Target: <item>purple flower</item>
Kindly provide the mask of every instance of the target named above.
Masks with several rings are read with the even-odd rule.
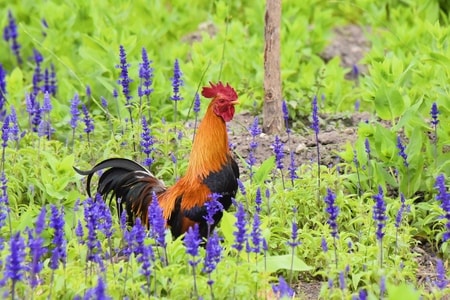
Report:
[[[276,165],[277,169],[281,170],[284,168],[283,163],[284,154],[283,147],[284,145],[276,134],[274,143],[272,144],[273,148],[273,153],[274,151],[276,161]]]
[[[126,101],[126,106],[130,106],[130,99],[131,101],[132,97],[130,94],[129,86],[132,81],[129,77],[128,71],[128,67],[130,66],[127,62],[126,53],[124,48],[121,44],[119,47],[119,51],[120,63],[116,68],[120,68],[121,71],[118,82],[122,87],[122,92],[125,97]]]
[[[180,87],[184,85],[184,83],[181,77],[182,77],[182,73],[180,69],[178,59],[176,59],[174,65],[173,72],[174,70],[173,77],[170,79],[172,80],[173,94],[171,97],[171,100],[175,101],[179,101],[184,99],[183,98],[180,94]]]
[[[370,155],[371,151],[370,147],[370,143],[367,137],[365,140],[365,151],[367,154],[370,160]]]
[[[439,112],[436,102],[433,102],[432,107],[430,113],[432,119],[431,124],[435,126],[436,127],[439,122],[438,118]]]
[[[328,252],[328,245],[326,240],[323,236],[322,238],[321,241],[321,246],[324,253]]]
[[[237,179],[238,187],[240,191],[243,196],[246,196],[247,192],[246,194],[246,189],[244,185],[240,179]]]
[[[34,132],[38,132],[38,127],[41,122],[41,115],[42,111],[39,103],[36,99],[35,95],[31,93],[26,95],[26,108],[29,115],[31,121],[30,122],[32,126],[32,131]]]
[[[282,102],[282,109],[283,117],[285,124],[287,134],[289,135],[291,131],[289,127],[289,115],[287,103],[284,99]]]
[[[54,246],[50,263],[50,268],[54,270],[58,268],[60,260],[65,268],[67,256],[66,251],[66,241],[64,231],[64,227],[65,223],[64,218],[64,209],[62,206],[60,210],[54,205],[51,205],[51,216],[50,218],[49,227],[53,229],[54,234],[52,242]]]
[[[39,51],[34,48],[33,49],[33,57],[36,64],[33,75],[32,83],[33,85],[33,93],[35,96],[38,95],[39,91],[41,90],[39,86],[41,82],[43,79],[43,75],[41,69],[41,64],[43,61],[43,57]]]
[[[356,299],[361,300],[366,300],[368,295],[368,294],[366,289],[361,289],[360,291],[359,289],[358,295]]]
[[[140,144],[142,148],[142,152],[146,155],[146,157],[143,164],[148,167],[152,165],[153,162],[153,158],[149,157],[154,150],[153,146],[154,142],[153,136],[151,135],[151,131],[149,127],[146,119],[144,115],[142,118],[142,127],[141,140]]]
[[[82,105],[82,111],[84,115],[84,116],[83,120],[85,124],[85,128],[84,131],[89,135],[94,129],[94,123],[92,119],[89,114],[89,112],[87,108],[83,103]]]
[[[10,209],[7,191],[7,180],[4,172],[1,173],[0,180],[1,185],[0,187],[2,192],[0,196],[0,229],[5,225],[7,217],[9,216]],[[4,238],[0,237],[0,251],[3,247],[3,239]]]
[[[255,211],[258,213],[262,212],[261,211],[262,199],[260,187],[258,187],[256,191],[255,202]]]
[[[210,200],[205,203],[207,213],[204,217],[208,226],[210,227],[214,225],[216,222],[215,218],[217,218],[215,214],[220,213],[223,211],[223,206],[221,202],[220,203],[218,199],[222,197],[222,195],[217,193],[212,193],[214,194],[209,195]]]
[[[165,224],[166,222],[163,216],[163,212],[159,204],[156,194],[153,191],[152,196],[152,201],[149,207],[150,231],[150,237],[154,238],[161,247],[166,247],[165,236]]]
[[[137,259],[138,262],[141,263],[141,269],[140,271],[144,276],[149,277],[151,274],[152,268],[151,270],[152,264],[153,263],[155,259],[153,250],[152,245],[144,245],[141,254]]]
[[[77,93],[75,93],[75,94],[71,101],[70,111],[71,115],[70,125],[73,130],[75,130],[77,126],[79,120],[80,114],[79,108],[80,102],[79,97]]]
[[[233,233],[234,237],[235,235],[235,240],[233,245],[231,246],[234,248],[239,252],[243,249],[244,242],[246,241],[246,214],[243,206],[240,202],[237,205],[237,210],[235,215],[236,217],[236,221],[235,226],[236,230]]]
[[[49,141],[51,136],[55,131],[55,130],[51,125],[49,121],[45,120],[41,120],[40,124],[39,124],[37,132],[39,137],[46,137]]]
[[[406,155],[405,150],[405,146],[402,144],[401,139],[398,135],[397,137],[397,148],[399,149],[399,153],[397,154],[403,158],[403,162],[405,167],[408,167],[409,165],[407,161],[408,156]]]
[[[197,223],[195,223],[195,225],[190,227],[185,235],[184,242],[186,249],[186,253],[193,257],[189,260],[189,264],[193,267],[195,267],[199,262],[200,261],[196,258],[199,254],[199,246],[201,242],[201,238],[199,234],[199,228]]]
[[[46,216],[46,211],[45,206],[43,206],[40,213],[37,218],[34,230],[29,230],[29,238],[28,245],[30,250],[30,254],[31,260],[29,267],[30,274],[30,283],[32,288],[34,288],[41,282],[37,275],[43,270],[43,264],[42,259],[43,255],[47,253],[47,249],[44,246],[44,240],[41,235],[45,226]]]
[[[403,193],[400,193],[401,203],[401,205],[397,213],[395,221],[395,227],[398,228],[400,227],[402,220],[403,214],[406,208],[405,202],[405,198]]]
[[[202,271],[207,274],[209,274],[213,271],[214,271],[218,263],[220,262],[221,258],[222,248],[220,244],[220,239],[218,235],[216,230],[214,230],[212,234],[207,241],[206,248],[206,254],[204,262],[204,266]]]
[[[9,255],[6,257],[4,269],[4,277],[2,281],[5,281],[9,279],[13,282],[13,287],[12,289],[14,293],[14,287],[16,282],[23,280],[25,273],[26,269],[25,262],[25,243],[24,239],[18,231],[17,233],[11,236],[10,241],[10,247]],[[6,282],[2,282],[3,285]]]
[[[106,295],[106,287],[104,282],[103,281],[102,276],[98,276],[98,279],[97,286],[93,288],[88,289],[85,293],[83,299],[86,300],[94,299],[99,300],[108,300],[112,299],[112,298]]]
[[[150,65],[151,65],[152,61],[148,59],[148,57],[147,52],[145,48],[142,48],[142,63],[139,64],[139,71],[140,85],[138,89],[139,98],[140,97],[147,96],[148,98],[153,91],[152,87],[151,89],[153,74],[153,67],[152,69]]]
[[[381,276],[380,283],[380,298],[382,299],[384,296],[386,292],[386,278],[385,276]]]
[[[104,200],[103,199],[101,195],[97,193],[95,197],[95,201],[97,205],[98,209],[97,219],[98,228],[105,236],[108,240],[111,238],[114,231],[112,222],[112,218],[111,211]]]
[[[255,211],[253,218],[252,230],[250,234],[253,246],[252,251],[255,253],[259,253],[261,248],[260,249],[262,239],[261,228],[260,229],[261,224],[259,212]]]
[[[260,127],[259,126],[259,120],[257,116],[256,115],[253,122],[249,128],[249,131],[252,137],[255,137],[261,134],[262,131]],[[251,143],[250,146],[250,148],[254,148],[253,149],[257,147],[257,143]]]
[[[19,135],[20,131],[18,123],[16,111],[14,107],[14,106],[11,105],[10,108],[11,113],[10,111],[9,117],[11,125],[9,130],[10,138],[15,141],[18,141],[20,137]]]
[[[450,282],[446,277],[446,272],[442,260],[438,259],[436,259],[436,268],[437,278],[435,282],[434,280],[434,283],[438,289],[442,290],[446,288]]]
[[[376,223],[377,227],[376,235],[378,240],[380,241],[384,238],[384,234],[383,230],[385,225],[385,221],[387,220],[386,213],[386,204],[384,200],[384,196],[382,187],[379,184],[378,190],[378,194],[374,195],[373,198],[375,200],[375,204],[373,207],[373,218]]]
[[[297,168],[295,160],[295,155],[294,151],[291,150],[290,153],[290,162],[288,167],[289,175],[290,180],[291,178],[292,186],[294,181],[294,180],[299,178],[297,174]]]
[[[49,86],[50,91],[49,92],[54,96],[56,96],[57,88],[57,83],[55,67],[53,63],[52,63],[50,67],[50,71]]]
[[[273,292],[277,295],[277,299],[281,299],[285,298],[289,299],[293,299],[295,293],[294,291],[285,280],[282,276],[280,276],[278,285],[273,284],[272,287]]]
[[[6,70],[4,69],[2,64],[0,62],[0,118],[4,118],[3,117],[6,113],[6,109],[5,105],[6,101],[6,92],[7,94],[6,87]]]
[[[290,247],[294,248],[302,243],[299,241],[298,240],[298,227],[296,222],[294,221],[292,222],[291,233],[291,238],[287,243]]]
[[[84,234],[84,232],[83,227],[81,221],[82,220],[78,220],[77,225],[75,229],[75,233],[78,239],[78,241],[80,244],[84,244],[84,238],[83,240]]]
[[[133,238],[134,246],[132,246],[133,251],[135,256],[137,257],[143,253],[144,251],[144,243],[146,235],[145,229],[141,222],[141,218],[136,218],[135,223],[132,228],[132,232],[131,234]]]
[[[194,101],[194,105],[193,110],[196,115],[197,116],[200,111],[200,106],[201,102],[200,101],[200,97],[198,93],[196,93],[195,96]]]
[[[2,140],[2,146],[4,150],[7,147],[9,138],[10,130],[9,121],[10,123],[10,117],[8,116],[7,115],[3,122],[2,129],[2,136],[1,134]]]
[[[329,215],[327,222],[329,225],[331,229],[331,234],[333,238],[338,238],[338,232],[337,219],[339,212],[339,208],[335,203],[336,196],[334,195],[332,191],[328,188],[327,190],[327,194],[324,199],[324,200],[326,204],[326,211]]]
[[[18,34],[16,22],[14,17],[10,9],[8,12],[8,25],[4,28],[3,35],[4,40],[11,43],[11,47],[10,45],[12,51],[16,57],[18,64],[21,65],[22,63],[22,59],[20,55],[20,50],[21,46],[18,41],[17,38],[18,38]]]
[[[314,131],[316,135],[317,136],[319,132],[319,124],[318,113],[317,96],[314,96],[312,104],[312,122],[311,127]]]
[[[85,200],[84,205],[84,219],[86,224],[87,232],[87,236],[86,243],[88,250],[86,261],[90,261],[100,263],[101,259],[100,255],[102,248],[97,232],[99,225],[100,221],[99,216],[100,215],[98,203],[89,197]],[[97,193],[96,198],[97,199]]]
[[[345,290],[346,286],[345,276],[344,272],[340,271],[342,272],[339,272],[339,286],[341,290]]]
[[[443,236],[443,240],[444,242],[450,239],[450,195],[447,191],[445,184],[445,178],[443,174],[441,174],[436,178],[436,182],[434,187],[438,190],[438,194],[436,196],[436,200],[440,201],[441,203],[441,207],[444,211],[444,215],[447,221],[446,225],[446,229],[447,229]]]
[[[44,98],[42,108],[41,108],[43,113],[50,113],[50,112],[52,108],[51,100],[50,98],[50,94],[46,91],[44,94]]]

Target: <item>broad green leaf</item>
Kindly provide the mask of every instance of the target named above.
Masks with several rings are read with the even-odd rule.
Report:
[[[255,183],[260,184],[262,184],[268,177],[271,171],[274,169],[275,165],[275,157],[271,156],[263,162],[255,173],[254,175]]]
[[[257,265],[259,271],[266,271],[272,273],[282,269],[287,270],[299,271],[303,272],[307,271],[312,270],[312,267],[307,265],[304,261],[300,259],[296,256],[292,257],[289,253],[285,255],[270,256],[263,259],[260,260]]]
[[[14,68],[14,69],[9,76],[6,76],[6,83],[7,93],[14,96],[15,95],[24,95],[24,86],[23,84],[24,80],[22,70],[19,68]]]
[[[375,95],[375,108],[378,116],[384,120],[392,120],[402,115],[405,109],[405,105],[404,100],[398,89],[384,85],[379,87],[379,88]]]
[[[391,300],[405,299],[412,300],[421,299],[421,295],[419,291],[413,286],[409,284],[401,284],[397,286],[389,284],[388,285],[388,299]]]
[[[221,230],[226,241],[230,244],[234,243],[234,237],[233,233],[236,229],[235,225],[236,221],[236,217],[233,214],[226,211],[223,211],[223,216],[221,220],[220,227]]]

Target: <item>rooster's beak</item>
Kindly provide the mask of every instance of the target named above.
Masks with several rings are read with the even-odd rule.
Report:
[[[239,105],[240,103],[237,99],[233,101],[231,101],[232,106],[233,105]]]

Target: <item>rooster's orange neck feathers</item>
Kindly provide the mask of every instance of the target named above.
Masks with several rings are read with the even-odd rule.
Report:
[[[213,99],[209,105],[204,118],[198,128],[193,144],[186,176],[188,180],[194,180],[199,178],[203,179],[211,172],[216,172],[220,170],[222,166],[226,163],[230,154],[229,149],[227,131],[225,121],[215,113],[213,108],[215,99]]]

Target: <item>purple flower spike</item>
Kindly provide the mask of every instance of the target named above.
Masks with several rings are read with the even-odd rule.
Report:
[[[284,154],[284,150],[283,152],[284,145],[281,141],[277,135],[275,136],[275,140],[273,144],[273,151],[275,155],[276,161],[276,165],[277,169],[282,170],[283,170],[284,167],[283,162]]]
[[[165,233],[165,225],[166,221],[163,217],[163,212],[160,206],[159,207],[157,196],[153,191],[151,204],[149,207],[150,230],[150,236],[155,239],[160,246],[166,248]]]
[[[176,59],[174,65],[173,72],[174,70],[173,77],[170,79],[172,80],[173,94],[170,100],[177,101],[183,100],[183,98],[180,94],[180,87],[184,85],[184,83],[181,77],[182,77],[182,72],[181,72],[178,59]]]
[[[144,115],[142,118],[142,127],[141,140],[140,144],[142,149],[142,151],[146,156],[146,157],[143,164],[148,167],[150,167],[151,166],[153,162],[153,158],[151,158],[151,155],[154,150],[153,146],[154,142],[153,136],[151,135],[151,131],[149,127],[146,119]]]
[[[194,105],[193,110],[196,115],[197,116],[200,111],[200,107],[201,103],[200,101],[200,97],[198,93],[195,94]]]
[[[82,105],[82,109],[84,116],[83,120],[85,124],[85,128],[84,130],[87,134],[91,133],[94,129],[94,123],[92,119],[89,114],[89,112],[87,108],[83,103]]]
[[[378,190],[379,190],[378,194],[374,195],[373,198],[375,200],[375,204],[373,208],[373,218],[376,223],[377,227],[376,235],[378,240],[380,241],[383,239],[384,235],[383,228],[384,230],[385,223],[387,219],[386,214],[386,204],[384,200],[384,196],[382,187],[379,184]]]
[[[194,267],[200,262],[197,258],[199,254],[199,246],[201,242],[201,239],[199,233],[199,228],[197,222],[194,226],[190,227],[185,235],[184,242],[186,249],[186,253],[192,257],[189,261],[189,264]]]
[[[129,66],[131,66],[127,63],[127,59],[125,49],[122,45],[119,45],[119,50],[120,64],[115,67],[120,68],[121,71],[118,82],[122,87],[122,92],[125,97],[126,101],[126,105],[128,106],[131,104],[130,101],[133,98],[130,94],[129,86],[132,81],[129,77],[128,70]]]
[[[446,231],[443,236],[443,241],[445,242],[450,239],[450,195],[447,191],[445,184],[445,178],[443,174],[440,174],[436,179],[435,187],[438,191],[438,194],[436,196],[436,200],[437,200],[441,202],[441,208],[442,208],[444,212],[444,216],[447,221],[446,226]]]
[[[437,125],[439,122],[438,118],[439,112],[436,102],[433,102],[432,107],[430,113],[432,119],[431,124],[435,126],[437,126]]]
[[[437,278],[436,281],[434,283],[438,289],[442,290],[446,288],[450,282],[447,278],[446,276],[446,272],[442,260],[438,259],[437,258],[436,267]]]
[[[272,289],[275,294],[277,295],[277,299],[293,299],[295,294],[294,290],[292,289],[282,276],[280,276],[279,279],[279,284],[277,285],[272,285]]]
[[[138,89],[139,98],[145,96],[149,97],[153,90],[151,86],[153,82],[152,80],[153,76],[153,68],[151,68],[151,65],[152,61],[148,59],[148,55],[146,49],[142,47],[142,63],[139,64],[139,71],[140,85]]]
[[[16,57],[17,61],[18,64],[21,65],[23,61],[20,54],[20,50],[21,46],[17,40],[18,36],[17,26],[16,21],[10,9],[8,12],[8,24],[4,29],[3,33],[3,37],[5,41],[10,42],[10,46],[12,51]]]
[[[239,252],[243,250],[244,244],[246,240],[246,214],[243,205],[240,203],[238,203],[237,208],[236,215],[235,213],[236,218],[236,222],[235,226],[236,230],[233,234],[235,237],[235,241],[233,245],[231,246],[234,248]]]
[[[49,225],[54,230],[53,245],[55,246],[52,252],[52,255],[50,263],[50,268],[54,270],[58,268],[60,262],[65,266],[67,257],[66,250],[66,241],[64,231],[65,220],[64,219],[64,211],[63,206],[60,211],[55,205],[51,205],[51,213]]]
[[[314,96],[312,106],[312,122],[311,127],[314,131],[317,136],[319,132],[319,126],[318,109],[317,98],[318,97]]]
[[[212,226],[216,223],[215,219],[217,218],[215,214],[221,213],[223,210],[223,206],[221,202],[219,202],[219,198],[223,197],[221,196],[223,195],[216,193],[214,193],[209,196],[211,200],[206,202],[205,204],[207,213],[206,217],[205,215],[204,217],[208,226]]]
[[[331,234],[333,238],[338,238],[338,232],[337,219],[339,212],[339,208],[335,203],[336,196],[334,195],[332,191],[328,188],[327,190],[327,194],[324,199],[325,202],[327,206],[326,207],[326,211],[329,215],[329,218],[327,222],[329,225],[331,229]]]
[[[397,138],[397,148],[399,149],[399,153],[398,153],[401,158],[402,156],[403,162],[405,167],[408,167],[409,165],[407,161],[408,157],[406,153],[405,152],[405,147],[402,143],[401,139],[398,135]]]
[[[9,278],[12,282],[12,298],[14,298],[15,288],[16,283],[23,280],[25,275],[26,268],[25,263],[25,243],[24,239],[18,231],[17,233],[11,236],[9,249],[10,248],[9,254],[6,258],[3,273],[4,271],[4,277],[0,283],[0,286],[4,285]]]
[[[71,115],[70,125],[73,130],[75,130],[77,126],[79,120],[80,114],[79,108],[80,102],[77,92],[75,94],[71,101],[70,111]]]
[[[207,273],[208,274],[212,273],[221,259],[222,248],[220,244],[220,239],[218,235],[216,230],[214,230],[212,234],[209,238],[206,245],[206,256],[205,258],[203,272]]]

